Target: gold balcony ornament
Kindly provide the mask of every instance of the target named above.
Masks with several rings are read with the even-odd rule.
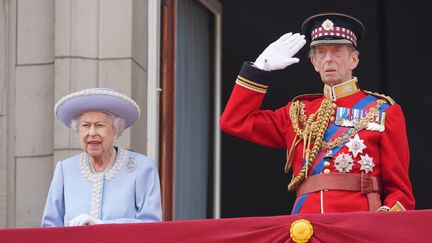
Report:
[[[398,201],[396,201],[396,203],[388,210],[391,211],[406,211],[406,210],[402,204]]]
[[[302,219],[294,221],[291,225],[290,230],[290,235],[292,240],[297,243],[306,243],[312,237],[313,233],[313,226],[308,220]]]

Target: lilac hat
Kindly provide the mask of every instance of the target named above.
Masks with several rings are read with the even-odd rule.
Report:
[[[65,96],[57,102],[54,108],[54,111],[58,119],[69,128],[72,120],[81,114],[87,111],[99,111],[111,113],[125,120],[125,128],[129,127],[140,117],[140,109],[136,102],[127,96],[107,88],[91,88],[72,93]]]

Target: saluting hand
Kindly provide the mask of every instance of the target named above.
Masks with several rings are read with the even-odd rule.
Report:
[[[293,57],[306,43],[305,36],[298,33],[292,34],[291,32],[283,35],[277,40],[269,45],[260,55],[253,64],[258,68],[266,71],[270,71],[283,69],[292,64],[299,62],[299,58]]]

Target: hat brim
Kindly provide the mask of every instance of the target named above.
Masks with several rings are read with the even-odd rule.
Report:
[[[331,40],[315,40],[311,42],[310,47],[313,47],[323,45],[347,45],[354,46],[354,44],[350,41],[346,39],[333,39]]]
[[[110,113],[125,120],[125,128],[130,127],[139,117],[140,113],[139,108],[134,101],[129,98],[129,100],[124,97],[115,96],[107,94],[85,94],[83,95],[78,95],[69,97],[67,96],[60,100],[55,109],[56,116],[62,123],[69,127],[70,127],[72,120],[82,114],[89,111],[98,111]]]

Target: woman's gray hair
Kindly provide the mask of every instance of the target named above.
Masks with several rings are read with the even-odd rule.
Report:
[[[117,133],[117,138],[119,138],[125,129],[125,120],[111,113],[105,112],[112,120],[113,122],[113,127],[114,129]],[[78,123],[78,122],[80,118],[83,113],[71,120],[71,122],[70,126],[74,131],[78,133],[79,132]]]

